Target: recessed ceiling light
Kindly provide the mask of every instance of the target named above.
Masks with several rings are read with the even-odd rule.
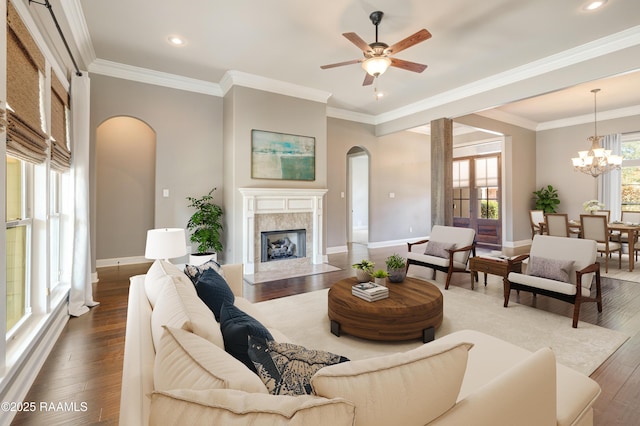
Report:
[[[584,7],[585,10],[590,11],[595,10],[607,3],[607,0],[597,0],[593,1],[589,1]]]
[[[182,46],[186,44],[186,41],[182,38],[178,36],[169,36],[168,39],[169,43],[175,46]]]

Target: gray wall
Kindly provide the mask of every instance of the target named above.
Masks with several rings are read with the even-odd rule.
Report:
[[[411,132],[402,132],[381,137],[375,137],[373,126],[334,118],[328,118],[328,174],[329,190],[327,195],[328,227],[327,248],[344,247],[347,243],[348,208],[347,203],[348,197],[341,198],[341,192],[348,193],[347,164],[347,154],[352,147],[357,146],[367,150],[370,156],[369,221],[369,240],[372,245],[378,242],[405,240],[427,235],[430,231],[430,201],[429,197],[430,177],[430,156],[428,136]],[[394,199],[389,197],[389,193],[395,193]]]
[[[565,212],[573,219],[579,219],[579,215],[584,213],[582,205],[585,201],[597,198],[597,179],[585,174],[573,170],[571,158],[577,156],[577,151],[590,149],[590,142],[586,139],[594,134],[594,128],[593,123],[537,132],[537,142],[536,163],[537,187],[545,186],[550,184],[557,188],[560,200],[558,212]],[[598,120],[598,134],[603,135],[614,133],[627,133],[640,131],[640,115],[604,121]]]
[[[96,137],[96,231],[97,251],[96,255],[98,259],[110,259],[139,256],[145,249],[146,230],[154,227],[155,200],[154,196],[155,176],[156,136],[152,129],[142,121],[129,117],[114,117],[104,122],[98,127]]]
[[[224,138],[225,162],[224,177],[225,183],[224,204],[227,211],[227,219],[228,239],[225,252],[225,259],[229,263],[242,261],[242,197],[237,188],[249,187],[290,188],[327,188],[327,139],[326,104],[244,87],[235,86],[228,91],[224,98]],[[251,129],[315,137],[316,172],[315,181],[301,181],[262,179],[251,179]],[[326,228],[326,214],[324,228]]]
[[[155,227],[185,227],[191,213],[186,196],[202,196],[214,187],[219,187],[215,194],[215,201],[222,204],[223,171],[222,144],[222,98],[98,75],[91,75],[91,144],[95,153],[96,129],[103,121],[116,116],[131,116],[146,122],[156,132],[155,209]],[[114,234],[105,229],[100,240],[92,242],[96,247],[113,245],[108,238],[116,238]],[[129,229],[131,225],[125,222],[120,224],[125,235],[140,235],[139,229]],[[167,198],[162,198],[162,189],[169,189],[171,195]],[[95,188],[95,166],[93,180],[92,188]],[[96,235],[94,228],[91,235]],[[137,254],[143,256],[144,252]]]

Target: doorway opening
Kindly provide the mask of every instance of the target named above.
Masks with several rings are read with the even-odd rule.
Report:
[[[347,241],[353,243],[364,244],[368,244],[369,240],[369,174],[370,170],[369,163],[369,155],[367,151],[360,147],[353,147],[347,152],[348,176],[349,187],[348,200],[348,215],[349,221]]]

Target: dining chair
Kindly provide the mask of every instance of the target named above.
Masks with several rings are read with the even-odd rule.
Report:
[[[590,214],[595,215],[599,215],[606,216],[606,223],[610,223],[611,219],[610,218],[610,210],[602,209],[600,210],[594,211]]]
[[[570,232],[569,225],[568,214],[564,213],[547,213],[545,216],[545,223],[546,231],[547,235],[562,237],[570,237]]]
[[[610,241],[610,234],[606,215],[592,214],[582,214],[580,217],[582,228],[582,238],[594,240],[597,242],[597,251],[604,254],[605,260],[605,272],[608,273],[608,261],[611,253],[618,252],[619,258],[619,268],[621,268],[622,244],[615,241]]]
[[[621,222],[628,224],[640,224],[640,211],[621,211]],[[631,255],[631,250],[635,251],[634,252],[636,262],[638,258],[638,251],[640,251],[640,245],[637,239],[633,244],[629,244],[629,255]],[[628,235],[621,235],[621,243],[628,243]]]
[[[545,221],[544,214],[544,210],[530,210],[530,219],[532,238],[537,234],[544,234],[544,229],[540,227]]]

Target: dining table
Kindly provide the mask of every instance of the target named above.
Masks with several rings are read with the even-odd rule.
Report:
[[[616,231],[620,233],[620,235],[625,234],[627,235],[627,241],[629,241],[629,272],[633,272],[635,260],[634,251],[635,242],[640,232],[640,224],[634,223],[616,222],[612,222],[607,225],[609,231]],[[575,233],[581,236],[582,227],[580,221],[573,220],[569,220],[569,226],[571,233]]]

